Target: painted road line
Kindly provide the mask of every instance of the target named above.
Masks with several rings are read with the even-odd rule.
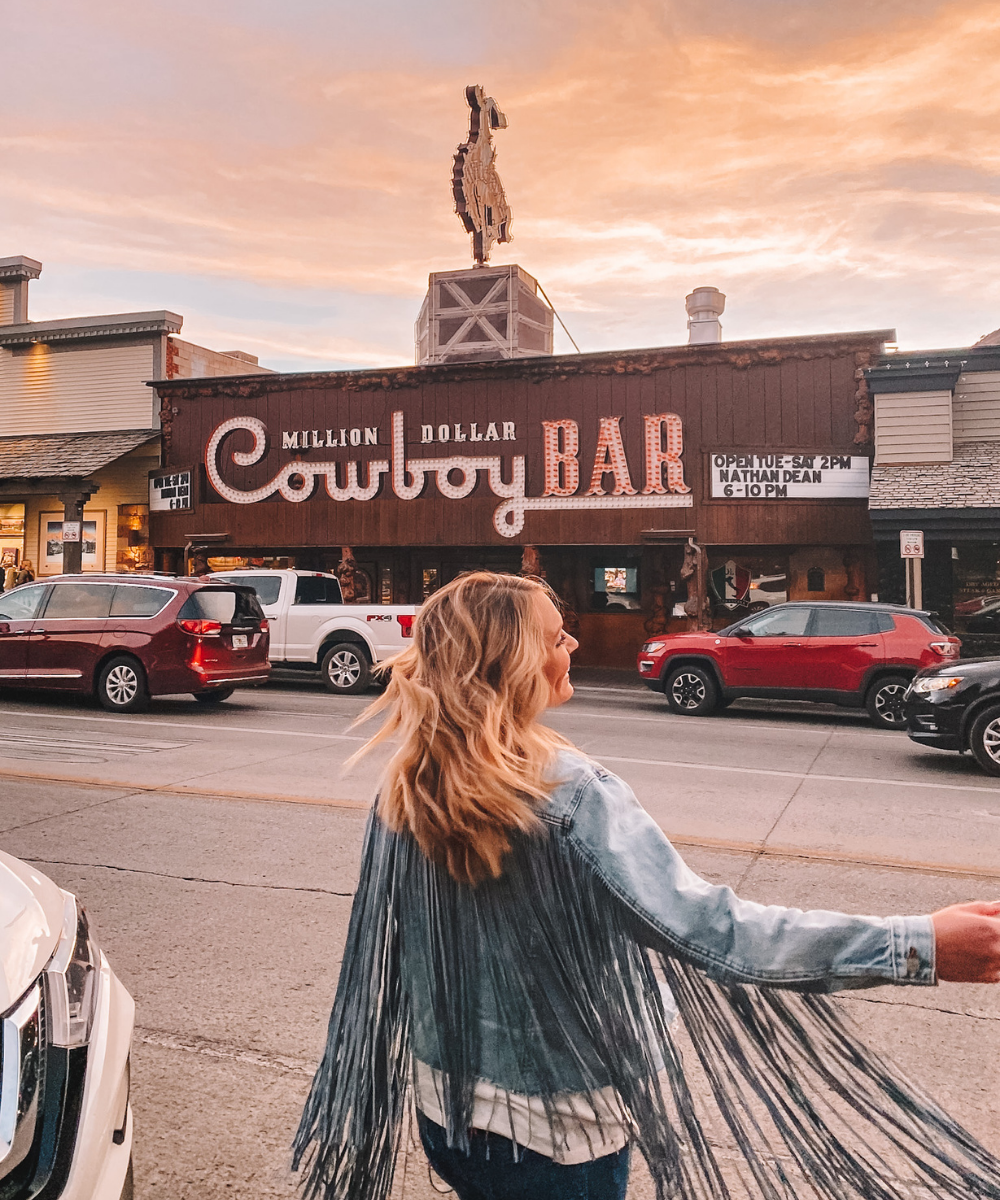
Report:
[[[911,860],[875,855],[861,855],[835,851],[811,850],[806,848],[673,833],[664,827],[663,833],[677,848],[702,849],[765,858],[824,864],[878,868],[938,875],[1000,879],[1000,869],[971,865],[920,860]],[[244,792],[166,785],[123,785],[114,781],[0,770],[0,777],[66,782],[88,787],[119,789],[124,793],[115,800],[126,800],[132,795],[155,795],[167,798],[173,796],[189,799],[205,799],[226,802],[302,804],[363,812],[370,811],[371,802],[344,798],[299,796],[265,793],[248,795]]]
[[[45,713],[45,720],[54,719],[99,722],[126,725],[147,725],[194,730],[203,730],[217,734],[220,730],[269,736],[281,736],[331,740],[368,741],[367,735],[329,734],[270,728],[236,726],[217,723],[207,724],[196,721],[174,721],[126,716],[93,716],[73,714],[61,714]],[[0,710],[10,716],[22,716],[29,717],[34,714],[5,710]]]
[[[831,731],[855,735],[859,734],[869,739],[880,738],[891,739],[902,745],[910,744],[902,740],[901,733],[888,733],[865,727],[860,723],[847,725],[839,723],[793,725],[777,720],[772,716],[758,720],[742,720],[734,716],[694,718],[666,712],[653,716],[608,713],[601,709],[583,709],[568,705],[549,712],[548,720],[563,717],[636,722],[675,726],[679,722],[699,721],[697,728],[705,728],[705,723],[711,721],[718,730],[726,730],[736,727],[752,729],[785,729],[795,733],[815,733],[824,737]]]
[[[902,780],[884,777],[870,777],[786,771],[772,769],[685,762],[677,760],[646,759],[600,755],[601,763],[620,763],[632,765],[659,766],[702,771],[756,775],[808,781],[827,781],[839,783],[855,783],[954,791],[994,794],[1000,796],[1000,788],[987,786],[963,785],[931,782]]]
[[[939,790],[994,794],[1000,795],[1000,788],[995,787],[876,777],[837,775],[679,761],[599,755],[600,762],[665,767],[719,773],[731,773],[790,779],[907,787],[925,790]],[[271,737],[275,736],[321,740],[363,742],[368,740],[367,735],[331,734],[269,728],[209,724],[114,716],[100,717],[71,714],[56,714],[46,713],[46,720],[56,719],[98,722],[127,725],[147,725],[205,731],[218,734],[220,730]]]
[[[141,724],[188,729],[202,729],[214,732],[226,731],[362,741],[366,741],[370,735],[326,734],[274,729],[251,728],[228,724],[223,720],[206,724],[195,719],[188,721],[171,721],[167,719],[125,716],[45,713],[45,720],[54,719],[100,722],[105,721],[133,725]],[[858,733],[867,738],[886,738],[898,740],[901,735],[860,728],[846,728],[842,725],[801,727],[788,725],[774,720],[741,721],[737,718],[704,718],[699,721],[716,721],[718,729],[728,729],[737,726],[758,730],[764,728],[788,729],[797,733],[815,733],[824,735],[831,729],[840,732]],[[603,720],[622,720],[658,724],[700,719],[665,713],[661,716],[635,716],[628,714],[610,714],[600,709],[560,709],[552,710],[556,720],[556,714],[576,718],[593,717]],[[353,720],[353,717],[292,711],[282,713],[262,708],[262,713],[326,720],[331,719]],[[10,717],[34,718],[35,714],[30,711],[0,708],[0,712]]]
[[[368,811],[372,802],[344,798],[299,796],[283,793],[253,792],[200,787],[175,782],[155,785],[106,780],[100,778],[0,767],[0,778],[71,784],[75,786],[117,790],[124,794],[112,799],[124,799],[133,794],[195,797],[248,802],[274,802],[312,805]],[[60,814],[53,814],[53,820]]]

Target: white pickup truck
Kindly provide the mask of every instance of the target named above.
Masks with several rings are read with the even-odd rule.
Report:
[[[353,694],[363,691],[369,683],[373,667],[407,646],[417,606],[344,605],[338,579],[332,574],[294,570],[251,569],[222,572],[211,577],[253,587],[270,628],[270,662],[275,665],[320,670],[326,689],[338,694]]]

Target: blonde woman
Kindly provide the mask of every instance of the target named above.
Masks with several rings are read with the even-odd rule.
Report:
[[[367,711],[387,719],[362,752],[387,740],[396,745],[371,819],[327,1044],[296,1138],[295,1167],[305,1164],[305,1193],[328,1200],[383,1200],[389,1193],[411,1091],[429,1163],[462,1200],[620,1200],[626,1193],[631,1146],[640,1150],[662,1197],[898,1197],[900,1185],[930,1187],[936,1196],[1000,1198],[1000,1165],[951,1119],[860,1043],[822,992],[887,984],[927,986],[939,979],[995,981],[1000,977],[1000,904],[960,905],[929,916],[879,918],[761,906],[701,880],[687,867],[626,786],[541,722],[545,710],[571,698],[570,655],[575,648],[548,587],[531,579],[480,572],[463,576],[434,594],[417,613],[413,645],[394,660],[388,689]]]

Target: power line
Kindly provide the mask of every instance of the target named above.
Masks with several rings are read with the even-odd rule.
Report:
[[[541,284],[536,282],[539,290],[574,347],[577,353],[583,353],[573,338],[561,317],[555,308]]]

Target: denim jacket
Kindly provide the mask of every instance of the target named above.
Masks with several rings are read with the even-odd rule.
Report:
[[[721,984],[754,984],[818,993],[884,984],[934,984],[934,935],[929,917],[872,917],[762,905],[738,898],[730,887],[708,884],[686,864],[623,780],[579,755],[564,750],[555,764],[556,788],[540,814],[550,840],[563,844],[574,861],[586,865],[598,885],[598,895],[639,945],[694,965]],[[535,1069],[543,1058],[550,1078],[557,1078],[566,1092],[592,1091],[613,1081],[578,1012],[577,985],[564,964],[552,960],[551,945],[571,941],[575,907],[555,904],[554,928],[538,932],[533,907],[554,905],[545,890],[531,897],[523,883],[538,845],[529,838],[512,849],[501,880],[474,889],[473,912],[461,936],[464,943],[476,943],[474,1002],[466,1017],[478,1021],[474,1068],[478,1076],[512,1092],[531,1095],[546,1091],[546,1079]],[[427,940],[426,912],[418,901],[407,905],[402,915],[403,975],[411,1006],[413,1053],[435,1069],[446,1063],[440,996],[435,998],[436,956]],[[526,975],[548,1003],[512,1023],[504,990]],[[509,925],[519,929],[515,971],[510,970]],[[676,1010],[668,990],[660,986],[668,1022]],[[505,917],[501,928],[495,919],[498,907]],[[653,1048],[657,1069],[663,1061]],[[537,1044],[524,1053],[533,1036]]]

